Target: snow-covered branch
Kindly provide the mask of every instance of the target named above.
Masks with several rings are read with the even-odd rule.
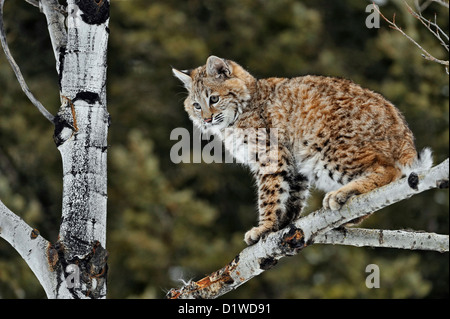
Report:
[[[280,258],[297,254],[302,249],[315,243],[337,243],[361,246],[387,247],[409,249],[429,249],[439,251],[448,251],[448,235],[435,235],[403,231],[399,232],[394,231],[346,230],[333,230],[353,220],[367,215],[411,196],[433,188],[441,188],[448,187],[449,173],[449,159],[425,172],[413,173],[408,177],[379,188],[368,193],[353,197],[338,211],[321,209],[306,216],[289,225],[280,231],[272,233],[255,244],[246,248],[234,258],[231,262],[221,269],[195,282],[191,281],[179,289],[172,289],[167,293],[167,298],[216,298],[236,288],[252,278],[273,267]],[[411,236],[415,237],[416,243]]]

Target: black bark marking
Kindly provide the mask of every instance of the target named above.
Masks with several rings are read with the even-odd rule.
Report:
[[[66,52],[67,54],[66,47],[64,46],[59,48],[59,62],[58,79],[59,87],[61,88],[62,79],[64,67],[64,63]]]
[[[384,242],[384,237],[383,230],[380,230],[379,234],[378,239],[379,244],[382,245]]]
[[[438,188],[442,189],[447,188],[449,188],[449,181],[448,179],[445,179],[437,181],[437,184]]]
[[[79,92],[78,92],[72,102],[74,102],[77,100],[83,100],[87,102],[87,103],[91,105],[95,104],[95,102],[99,102],[100,104],[100,98],[98,94],[94,92],[85,91],[81,91]]]
[[[262,258],[258,260],[259,262],[260,269],[265,270],[267,270],[271,268],[276,265],[278,261],[274,258],[273,257],[270,257],[266,258]]]
[[[74,299],[80,298],[79,294],[81,294],[92,299],[96,299],[104,297],[101,293],[106,281],[108,270],[108,266],[107,262],[109,254],[105,248],[103,248],[99,241],[95,241],[92,243],[88,243],[90,247],[90,251],[83,257],[76,256],[71,259],[67,259],[67,248],[59,241],[54,244],[50,244],[47,248],[47,258],[51,270],[62,272],[64,279],[68,280],[71,274],[68,267],[70,265],[76,265],[79,270],[79,284],[68,288]],[[58,290],[62,282],[58,274]],[[92,283],[95,281],[95,285]]]
[[[68,128],[72,131],[75,131],[75,127],[65,119],[60,116],[61,115],[56,115],[54,118],[54,124],[55,126],[53,138],[56,145],[58,147],[64,143],[67,139],[68,138],[63,137],[61,134],[64,129],[64,128]]]
[[[83,13],[80,15],[83,21],[88,24],[92,24],[99,25],[105,23],[109,17],[110,6],[109,1],[105,0],[75,0],[75,3]]]

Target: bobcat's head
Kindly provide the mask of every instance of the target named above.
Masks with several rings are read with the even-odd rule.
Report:
[[[252,76],[239,65],[232,61],[219,58],[215,56],[210,56],[205,65],[192,70],[188,70],[180,71],[172,68],[173,74],[182,81],[189,94],[184,103],[185,109],[195,125],[205,131],[209,130],[214,131],[221,130],[234,124],[251,98],[251,87],[257,80]]]

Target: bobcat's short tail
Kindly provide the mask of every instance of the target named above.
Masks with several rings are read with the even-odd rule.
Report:
[[[433,164],[432,153],[431,149],[429,148],[424,148],[418,155],[410,165],[406,165],[402,167],[402,173],[407,176],[411,173],[414,172],[418,172],[427,170],[431,168]]]

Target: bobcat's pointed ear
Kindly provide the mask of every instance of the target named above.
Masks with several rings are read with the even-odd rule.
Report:
[[[191,90],[192,84],[192,79],[190,75],[191,71],[190,70],[186,70],[180,71],[174,68],[172,68],[172,71],[175,77],[176,77],[183,82],[184,85],[187,90]]]
[[[232,67],[225,60],[215,56],[211,56],[207,59],[206,66],[206,71],[208,76],[218,78],[230,77],[232,73]]]

